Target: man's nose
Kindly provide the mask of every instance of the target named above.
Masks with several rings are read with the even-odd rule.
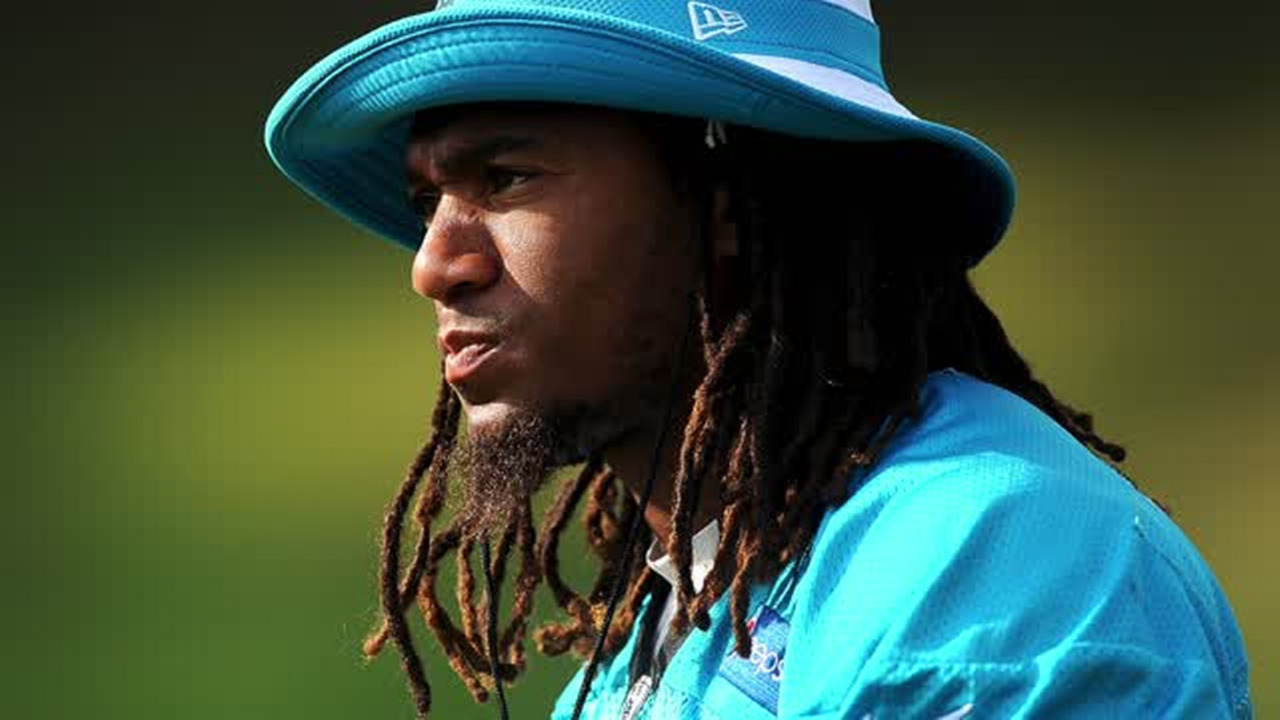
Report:
[[[449,195],[445,195],[440,201],[424,235],[412,267],[412,283],[416,292],[437,302],[448,303],[454,300],[461,294],[482,290],[497,281],[501,275],[501,264],[480,211]]]

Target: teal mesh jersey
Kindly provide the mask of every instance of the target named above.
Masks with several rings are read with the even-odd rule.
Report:
[[[709,632],[694,631],[676,652],[655,690],[632,717],[745,720],[769,718],[1155,718],[1251,718],[1244,643],[1225,596],[1197,550],[1161,510],[1041,412],[1013,394],[957,372],[933,374],[922,393],[922,417],[902,431],[879,465],[847,502],[827,513],[804,565],[787,567],[774,583],[753,590],[751,658],[734,656],[726,602],[715,605]],[[629,667],[636,644],[635,632],[628,645],[595,677],[584,717],[618,719],[630,686]],[[569,718],[581,679],[580,672],[563,693],[552,716]]]

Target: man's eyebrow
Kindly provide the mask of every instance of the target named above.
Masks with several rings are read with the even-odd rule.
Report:
[[[454,176],[504,153],[540,147],[542,142],[533,137],[521,135],[494,135],[472,140],[465,140],[447,143],[440,149],[432,153],[430,160],[432,170],[446,177]],[[428,178],[424,177],[417,163],[411,162],[408,166],[409,180],[420,183],[428,182]]]

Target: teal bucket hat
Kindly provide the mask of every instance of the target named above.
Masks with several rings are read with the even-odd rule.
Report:
[[[342,47],[311,68],[288,89],[270,113],[264,132],[268,152],[279,168],[306,191],[347,218],[412,250],[421,243],[422,226],[406,199],[405,151],[414,114],[428,108],[494,101],[565,102],[707,119],[809,138],[862,142],[920,140],[940,150],[938,167],[912,168],[931,193],[947,193],[950,207],[963,198],[952,249],[973,265],[997,243],[1008,225],[1014,203],[1015,183],[1008,165],[982,142],[959,130],[917,117],[891,95],[881,69],[879,32],[867,0],[716,0],[712,3],[681,0],[441,0],[437,9],[390,23]]]

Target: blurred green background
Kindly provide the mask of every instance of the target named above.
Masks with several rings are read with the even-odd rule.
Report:
[[[408,289],[409,255],[332,217],[277,175],[261,149],[261,123],[274,100],[301,71],[344,40],[424,4],[384,0],[357,2],[220,2],[25,6],[7,22],[3,189],[7,278],[0,293],[7,376],[4,421],[8,466],[4,523],[6,652],[0,654],[4,716],[27,718],[356,718],[412,716],[392,657],[365,665],[357,650],[377,607],[373,584],[379,516],[423,432],[435,385],[431,309]],[[968,128],[1002,151],[1020,177],[1020,207],[1008,239],[978,273],[978,280],[1041,375],[1069,401],[1097,412],[1102,432],[1130,446],[1132,475],[1166,503],[1215,569],[1236,609],[1249,645],[1259,717],[1280,714],[1280,584],[1276,431],[1280,429],[1277,247],[1280,113],[1273,10],[1234,4],[1213,13],[1187,3],[1031,3],[880,2],[889,76],[899,96],[920,113]],[[510,693],[519,717],[543,717],[572,664],[535,660],[536,669]],[[436,655],[430,655],[441,717],[481,716]]]

